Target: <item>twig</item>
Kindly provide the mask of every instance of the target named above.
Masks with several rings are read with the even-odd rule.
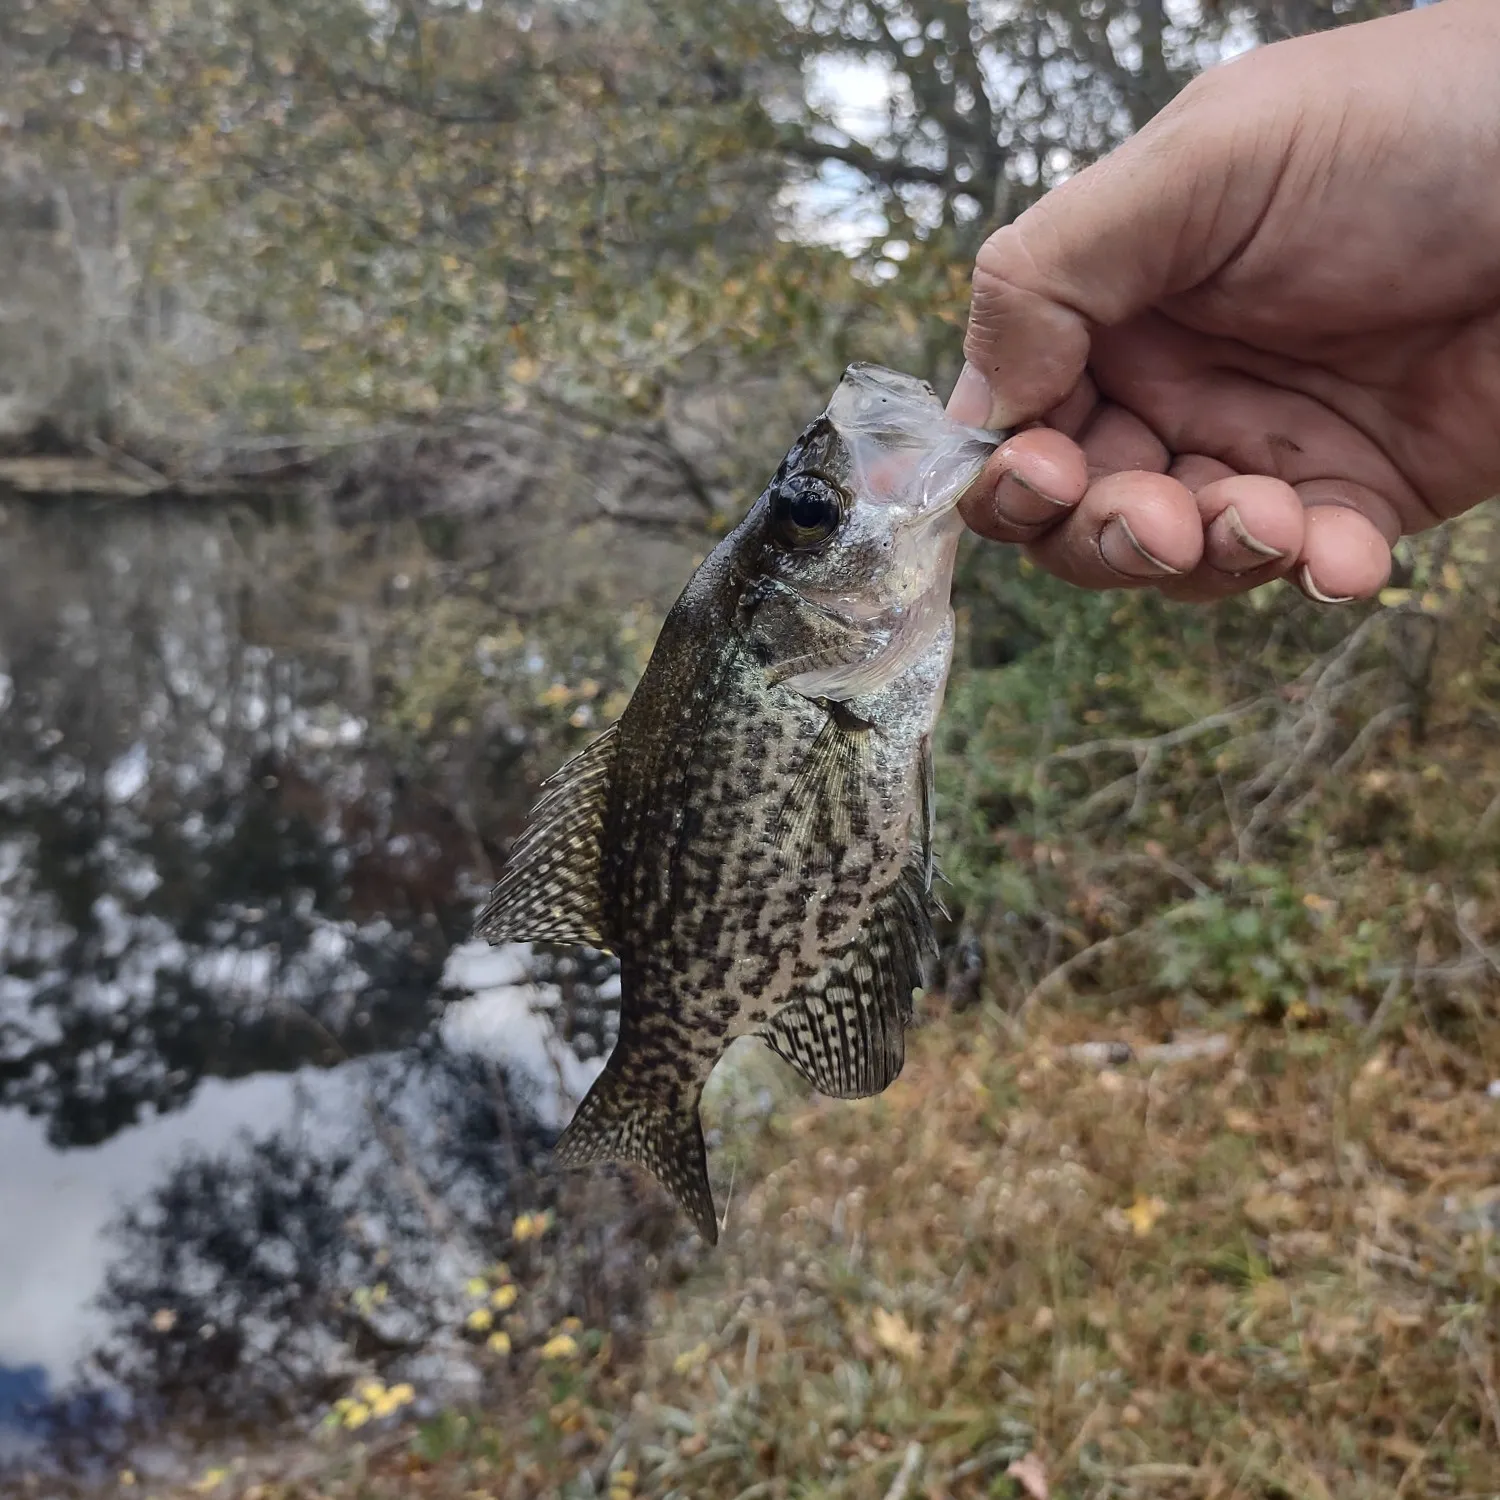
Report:
[[[1040,980],[1024,998],[1018,1010],[1018,1016],[1026,1016],[1035,1004],[1051,996],[1057,989],[1065,988],[1073,973],[1094,959],[1103,957],[1141,935],[1143,929],[1137,928],[1125,933],[1113,935],[1091,944],[1053,969]]]
[[[1232,723],[1265,706],[1271,701],[1271,694],[1258,696],[1174,730],[1152,737],[1118,737],[1089,741],[1063,748],[1048,755],[1042,764],[1052,760],[1079,760],[1110,752],[1127,753],[1140,757],[1152,752],[1160,753]]]
[[[1077,970],[1092,961],[1105,956],[1128,944],[1151,936],[1156,929],[1167,924],[1194,907],[1196,901],[1186,901],[1168,909],[1141,926],[1108,937],[1091,944],[1046,974],[1025,997],[1017,1010],[1018,1017],[1025,1017],[1036,1003],[1063,987]]]
[[[1500,955],[1488,947],[1474,930],[1466,914],[1464,905],[1455,900],[1453,904],[1455,927],[1461,939],[1492,972],[1500,977]]]
[[[141,461],[112,447],[97,437],[91,436],[85,441],[89,451],[116,469],[141,483],[149,485],[156,489],[165,489],[171,487],[171,481],[162,473]]]
[[[1414,706],[1406,702],[1392,705],[1378,712],[1362,727],[1348,747],[1333,764],[1331,774],[1336,776],[1357,764],[1371,743],[1388,725],[1411,715]]]
[[[1134,851],[1128,851],[1099,860],[1092,868],[1097,872],[1122,865],[1135,864],[1145,864],[1155,867],[1185,885],[1201,899],[1214,895],[1213,889],[1182,865],[1163,856]]]
[[[914,1477],[923,1455],[923,1448],[921,1443],[913,1441],[907,1447],[902,1462],[892,1483],[883,1500],[905,1500]]]
[[[1487,1362],[1482,1362],[1467,1329],[1460,1329],[1459,1341],[1480,1382],[1498,1445],[1500,1445],[1500,1399],[1490,1375]]]
[[[1408,1485],[1420,1470],[1434,1444],[1457,1407],[1456,1401],[1447,1410],[1437,1424],[1419,1452],[1409,1463],[1400,1480],[1394,1493],[1394,1500],[1398,1500],[1406,1492]]]

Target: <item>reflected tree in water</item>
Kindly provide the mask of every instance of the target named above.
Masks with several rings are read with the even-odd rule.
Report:
[[[203,1075],[234,1077],[403,1045],[426,1027],[448,947],[466,933],[476,892],[474,839],[447,805],[401,773],[370,735],[367,710],[334,652],[277,653],[246,635],[248,571],[228,524],[175,524],[170,516],[113,524],[87,516],[9,531],[0,564],[0,1101],[45,1118],[55,1144],[94,1145],[146,1116],[182,1105]],[[271,579],[256,582],[255,610],[295,607]]]
[[[542,1338],[565,1315],[627,1339],[653,1272],[677,1254],[685,1235],[657,1194],[637,1193],[619,1177],[555,1179],[544,1165],[554,1135],[528,1107],[523,1085],[493,1063],[447,1051],[435,1040],[399,1058],[374,1059],[345,1068],[341,1091],[322,1090],[293,1129],[224,1154],[186,1156],[148,1200],[125,1213],[112,1232],[113,1258],[103,1301],[112,1333],[94,1360],[98,1371],[127,1390],[140,1420],[255,1424],[307,1416],[365,1374],[410,1381],[422,1392],[475,1392],[477,1380],[505,1380],[506,1365],[481,1354],[482,1337],[465,1329],[471,1278],[503,1259],[520,1287],[514,1322],[517,1347]],[[517,1214],[560,1208],[555,1229],[542,1241],[517,1242],[510,1232]],[[579,1213],[584,1197],[604,1212]]]

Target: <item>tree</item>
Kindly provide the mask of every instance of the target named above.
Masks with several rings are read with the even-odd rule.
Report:
[[[80,164],[133,183],[134,242],[155,292],[141,295],[179,331],[176,359],[138,362],[192,420],[279,431],[549,400],[636,423],[660,421],[677,391],[771,371],[825,388],[852,352],[889,359],[941,378],[953,373],[973,251],[985,231],[1141,124],[1209,57],[1288,27],[1342,23],[1370,6],[1307,0],[1169,14],[1161,0],[714,0],[537,0],[530,4],[409,0],[373,9],[355,0],[59,0],[44,7],[11,0],[0,10],[7,112],[2,139],[61,168]]]

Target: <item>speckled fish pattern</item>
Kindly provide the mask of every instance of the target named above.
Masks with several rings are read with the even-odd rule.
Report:
[[[670,1192],[710,1244],[719,1236],[698,1109],[703,1085],[732,1040],[753,1032],[826,1096],[849,1098],[878,1094],[900,1074],[914,997],[934,952],[931,736],[954,647],[945,576],[939,621],[907,655],[890,647],[904,614],[869,625],[801,584],[831,570],[846,518],[821,539],[830,514],[848,515],[857,474],[838,432],[824,415],[804,432],[751,512],[700,566],[663,625],[646,672],[621,718],[546,786],[476,928],[486,939],[590,943],[615,952],[621,968],[621,1016],[617,1045],[556,1147],[555,1160],[568,1167],[616,1159],[644,1166]],[[845,697],[808,694],[798,682],[876,649],[885,649],[898,670]]]

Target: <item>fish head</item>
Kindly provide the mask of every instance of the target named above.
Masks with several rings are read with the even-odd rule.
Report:
[[[799,437],[746,521],[742,575],[759,585],[753,630],[759,653],[778,680],[809,697],[849,700],[882,688],[925,652],[947,624],[956,549],[963,527],[956,505],[1001,438],[951,422],[929,384],[871,364],[849,366],[826,409]]]

